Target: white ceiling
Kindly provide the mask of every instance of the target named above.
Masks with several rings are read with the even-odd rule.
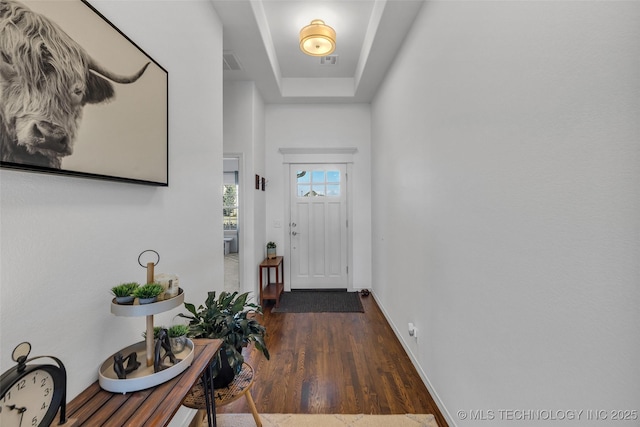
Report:
[[[371,100],[411,26],[424,0],[211,0],[223,24],[225,58],[238,61],[241,70],[224,70],[224,80],[254,80],[266,103],[317,102],[367,102]],[[321,64],[321,58],[308,56],[301,52],[299,46],[299,30],[314,19],[321,19],[336,30],[337,46],[332,56],[337,56],[337,64]]]

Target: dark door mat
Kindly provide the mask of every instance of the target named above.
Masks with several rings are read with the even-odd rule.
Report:
[[[306,313],[329,312],[364,312],[363,306],[360,300],[360,294],[357,292],[335,291],[305,291],[297,291],[285,292],[281,295],[279,307],[272,309],[272,313]]]

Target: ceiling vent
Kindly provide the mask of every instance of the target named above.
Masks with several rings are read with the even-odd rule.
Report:
[[[324,56],[320,58],[320,64],[323,65],[337,65],[338,63],[338,55],[331,55],[327,56]]]
[[[238,59],[232,52],[223,52],[223,71],[238,71],[243,70]]]

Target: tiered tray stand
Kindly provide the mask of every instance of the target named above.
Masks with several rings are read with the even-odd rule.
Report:
[[[117,304],[114,297],[111,304],[111,311],[115,316],[134,317],[146,316],[146,340],[133,344],[119,351],[125,357],[131,353],[136,352],[138,361],[142,364],[139,368],[128,374],[126,379],[119,379],[113,368],[113,357],[117,352],[112,355],[103,362],[99,369],[99,384],[104,390],[122,393],[136,391],[156,386],[173,378],[181,373],[190,366],[194,356],[194,343],[187,338],[187,344],[182,352],[175,354],[180,361],[173,366],[158,372],[154,372],[154,315],[173,309],[183,304],[184,300],[184,291],[180,288],[178,295],[172,298],[148,304],[137,304],[137,300],[132,304]],[[153,263],[148,263],[147,268],[147,283],[153,282]]]

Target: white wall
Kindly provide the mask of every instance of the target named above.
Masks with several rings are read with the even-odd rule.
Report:
[[[473,2],[426,2],[372,107],[373,278],[375,294],[455,424],[475,427],[483,422],[459,416],[458,411],[484,410],[482,415],[495,417],[491,425],[514,425],[501,410],[583,410],[580,426],[603,425],[602,421],[587,420],[587,410],[639,410],[640,307],[640,198],[640,79],[640,2]],[[406,326],[410,320],[420,329],[418,341],[409,338]],[[521,425],[565,425],[532,418]]]
[[[350,224],[353,234],[353,262],[349,269],[353,277],[352,288],[371,288],[371,195],[370,184],[371,176],[370,137],[370,106],[366,104],[326,104],[306,105],[268,104],[266,108],[266,150],[265,155],[268,184],[267,188],[266,239],[277,243],[279,254],[284,253],[285,243],[289,239],[287,222],[288,214],[285,210],[288,187],[287,178],[283,172],[283,155],[277,150],[284,148],[356,148],[350,186],[349,202],[353,210],[353,219]],[[289,287],[288,265],[285,259],[285,285]],[[275,228],[274,221],[280,221],[282,228]],[[324,161],[322,156],[317,156],[317,162]]]
[[[210,3],[203,1],[150,2],[145,1],[91,1],[94,6],[165,68],[169,73],[169,188],[164,188],[6,170],[0,171],[1,205],[0,359],[2,372],[14,364],[10,358],[14,346],[25,340],[32,343],[32,355],[56,355],[66,364],[69,380],[69,401],[97,378],[98,365],[115,352],[142,339],[141,334],[145,327],[145,318],[121,318],[110,314],[110,287],[125,281],[146,281],[146,271],[138,265],[138,256],[143,250],[154,249],[160,253],[161,259],[156,271],[177,273],[187,301],[197,303],[204,300],[207,290],[222,289],[223,274],[221,190],[222,176],[222,27]],[[156,324],[170,324],[179,308],[156,318]]]
[[[264,104],[253,82],[243,81],[229,81],[224,83],[224,153],[240,155],[242,160],[241,192],[240,197],[241,208],[240,223],[241,227],[240,231],[241,247],[240,251],[241,285],[241,290],[253,292],[254,301],[257,302],[259,298],[258,266],[264,257],[265,222],[264,217],[266,192],[255,190],[255,175],[264,176]]]
[[[265,105],[257,89],[254,89],[252,98],[253,102],[252,115],[253,113],[253,153],[254,161],[253,184],[248,191],[252,191],[256,200],[253,220],[255,225],[254,232],[253,264],[249,266],[254,274],[255,286],[251,289],[256,291],[256,298],[259,299],[259,272],[257,267],[266,255],[266,241],[267,243],[265,218],[266,216],[266,200],[268,199],[266,189],[263,192],[261,187],[260,191],[255,189],[255,174],[266,179],[265,142],[266,138],[265,133]]]

